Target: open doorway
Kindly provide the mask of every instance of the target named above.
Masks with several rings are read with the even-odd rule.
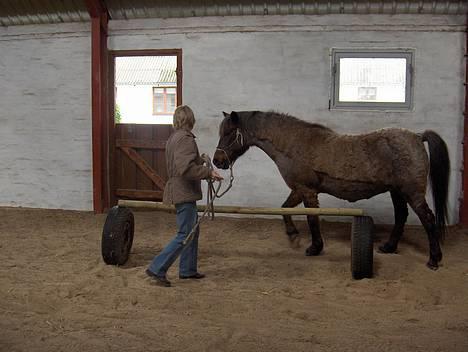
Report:
[[[157,201],[162,200],[163,189],[167,178],[165,156],[165,144],[172,131],[172,118],[175,108],[182,103],[182,54],[180,49],[168,50],[120,51],[111,52],[111,60],[112,76],[110,81],[113,86],[111,90],[111,110],[113,117],[110,129],[110,172],[109,179],[111,204],[116,204],[118,199],[152,200]]]
[[[173,113],[177,105],[177,56],[121,56],[115,58],[115,118],[117,123],[158,124],[172,124],[172,119]]]

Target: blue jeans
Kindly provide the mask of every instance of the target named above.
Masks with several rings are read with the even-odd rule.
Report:
[[[177,234],[167,246],[163,249],[161,253],[154,258],[148,269],[156,275],[161,277],[165,276],[168,270],[180,254],[180,258],[179,275],[184,276],[190,276],[197,273],[197,262],[198,246],[199,228],[194,234],[190,242],[183,246],[184,241],[196,223],[198,217],[196,203],[193,202],[176,204],[176,220],[178,228]]]

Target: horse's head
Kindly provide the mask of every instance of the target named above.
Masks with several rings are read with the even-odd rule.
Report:
[[[232,110],[231,114],[223,112],[224,118],[220,125],[219,131],[220,139],[216,151],[214,155],[213,162],[218,168],[227,169],[234,163],[236,159],[247,151],[249,147],[242,131],[241,120],[238,113]]]

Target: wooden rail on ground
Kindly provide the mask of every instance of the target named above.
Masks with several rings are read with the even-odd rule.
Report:
[[[276,208],[254,207],[222,206],[214,206],[215,213],[249,214],[266,215],[318,215],[325,216],[323,215],[336,216],[363,216],[365,212],[361,209],[339,208]],[[133,208],[143,208],[169,212],[175,212],[175,206],[163,204],[159,202],[147,201],[123,200],[119,200],[117,205]],[[206,205],[198,205],[198,211],[202,212],[206,209]]]

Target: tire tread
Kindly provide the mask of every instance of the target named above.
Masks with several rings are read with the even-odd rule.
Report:
[[[126,263],[133,243],[134,229],[134,217],[132,212],[128,208],[124,207],[115,206],[110,209],[103,228],[101,248],[103,260],[106,264],[113,265],[122,265]],[[128,243],[125,243],[125,227],[128,222],[129,229],[129,238]]]
[[[351,268],[353,279],[359,280],[365,278],[371,278],[373,275],[373,236],[372,238],[373,223],[372,218],[368,216],[354,216],[352,226],[351,251]]]

